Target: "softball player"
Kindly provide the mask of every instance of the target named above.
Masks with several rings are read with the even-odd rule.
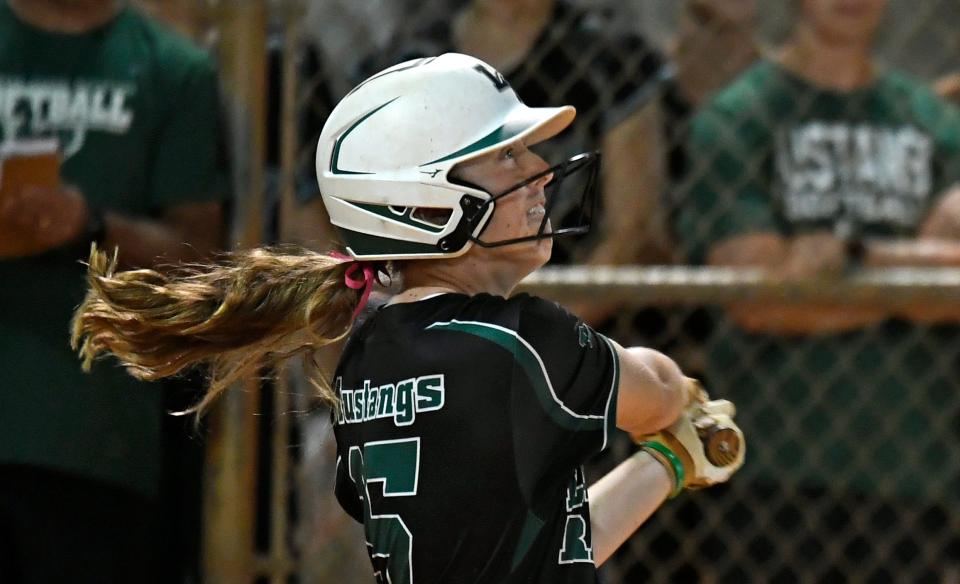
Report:
[[[561,131],[575,118],[573,107],[528,108],[495,69],[472,57],[450,54],[399,64],[368,79],[340,101],[325,124],[317,150],[318,177],[325,206],[343,238],[348,255],[256,251],[237,256],[234,264],[176,279],[163,275],[114,274],[102,255],[92,258],[92,292],[75,320],[75,340],[88,360],[106,349],[120,356],[142,377],[163,376],[215,352],[220,373],[202,406],[259,355],[300,352],[339,335],[361,308],[384,261],[403,282],[403,291],[353,328],[330,387],[337,444],[336,494],[344,510],[363,524],[376,581],[395,584],[509,582],[577,583],[597,581],[596,569],[672,492],[726,480],[743,462],[743,447],[716,466],[707,459],[697,430],[720,425],[737,432],[728,402],[712,402],[664,355],[644,348],[622,348],[552,302],[512,292],[522,278],[548,261],[553,237],[587,230],[598,155],[584,154],[551,168],[529,148]],[[643,439],[643,449],[589,489],[580,464],[605,447],[617,426]],[[583,225],[553,225],[549,217],[567,176],[586,176],[581,196]],[[152,293],[150,307],[130,299]]]

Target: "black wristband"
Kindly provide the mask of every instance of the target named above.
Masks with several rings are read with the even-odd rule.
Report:
[[[845,264],[844,269],[846,273],[854,271],[862,267],[866,254],[866,246],[861,238],[847,240],[845,246]]]

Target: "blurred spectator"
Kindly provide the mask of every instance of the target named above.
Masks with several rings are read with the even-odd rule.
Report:
[[[199,40],[202,34],[209,25],[208,18],[210,10],[204,3],[196,0],[134,0],[135,5],[153,18],[169,26],[188,38]]]
[[[455,13],[451,20],[434,22],[410,37],[402,37],[392,46],[367,62],[360,77],[408,59],[451,52],[471,54],[488,62],[503,73],[524,102],[535,107],[549,103],[569,103],[578,109],[577,123],[549,150],[541,151],[552,164],[583,151],[597,149],[604,153],[602,208],[618,209],[618,213],[603,213],[595,232],[599,237],[589,253],[582,244],[572,246],[560,239],[554,246],[554,262],[589,261],[596,263],[657,263],[673,261],[672,248],[667,238],[661,198],[664,180],[664,132],[658,97],[663,93],[672,74],[662,56],[637,35],[609,33],[612,13],[584,9],[563,0],[474,0]]]
[[[118,245],[120,265],[129,267],[200,258],[220,244],[222,186],[217,171],[218,104],[215,73],[208,56],[118,0],[0,0],[0,148],[9,153],[39,142],[58,145],[57,157],[23,156],[6,160],[0,186],[0,281],[0,356],[0,583],[172,581],[158,557],[168,545],[160,536],[157,498],[160,464],[161,391],[156,387],[145,387],[108,363],[85,375],[68,344],[70,315],[84,294],[84,260],[93,241],[110,250]],[[5,172],[15,167],[31,172]]]
[[[304,19],[304,33],[311,47],[315,49],[320,67],[323,71],[323,83],[329,86],[331,94],[337,101],[352,89],[355,81],[352,77],[360,63],[366,56],[384,50],[392,40],[405,33],[400,29],[405,26],[423,27],[428,20],[441,20],[454,10],[453,4],[463,4],[461,0],[307,0],[308,9]]]
[[[913,306],[895,315],[881,308],[783,303],[733,305],[728,312],[732,324],[710,354],[709,379],[714,392],[737,402],[752,449],[737,485],[710,506],[723,509],[743,540],[753,542],[740,557],[718,537],[703,545],[743,566],[774,565],[790,580],[934,581],[944,577],[943,559],[960,551],[948,539],[958,503],[956,484],[939,460],[956,449],[957,437],[950,428],[957,413],[937,407],[960,390],[955,373],[957,326],[919,327],[909,321],[955,323],[959,313]],[[797,279],[840,277],[850,266],[960,265],[960,191],[953,186],[960,177],[960,114],[923,84],[902,73],[879,67],[872,54],[874,34],[887,6],[883,0],[801,0],[793,35],[775,58],[758,63],[717,96],[695,118],[690,152],[696,180],[681,208],[678,227],[693,260],[714,265],[763,267],[774,277]],[[929,350],[902,354],[907,344],[922,336]],[[939,553],[928,557],[904,541],[923,541]],[[720,581],[736,581],[744,575],[729,564]],[[771,539],[771,522],[781,537],[796,537],[788,544]],[[830,367],[843,353],[855,355],[841,368]],[[850,434],[863,438],[856,444],[842,442]],[[949,367],[931,367],[942,359]]]
[[[677,84],[681,95],[686,102],[697,108],[718,89],[724,86],[760,57],[760,47],[755,38],[756,0],[687,0],[683,5],[679,26],[673,45],[672,53],[677,65]]]

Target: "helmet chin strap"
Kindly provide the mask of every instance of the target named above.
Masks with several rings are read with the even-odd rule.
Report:
[[[535,235],[490,242],[480,239],[490,220],[476,236],[470,234],[469,240],[482,247],[491,248],[523,243],[538,240],[585,234],[590,231],[592,219],[596,209],[596,194],[601,154],[597,152],[588,152],[576,155],[567,160],[528,178],[483,202],[472,217],[466,218],[469,224],[473,218],[482,217],[490,206],[495,209],[497,201],[551,174],[554,178],[545,189],[553,192],[547,195],[547,202],[543,219]],[[588,172],[585,185],[580,195],[580,203],[576,210],[580,225],[545,231],[551,217],[551,212],[558,202],[558,194],[566,178],[580,171]]]

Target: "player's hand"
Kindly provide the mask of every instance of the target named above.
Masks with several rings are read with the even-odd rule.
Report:
[[[685,408],[689,408],[697,404],[702,404],[709,401],[709,396],[706,390],[700,381],[694,378],[687,377],[685,379],[685,387],[687,395],[686,404]]]
[[[698,489],[727,481],[743,464],[746,447],[743,433],[734,422],[735,406],[726,400],[701,401],[700,397],[705,397],[707,392],[702,392],[684,411],[678,420],[667,428],[656,434],[634,438],[644,449],[660,461],[673,475],[675,484],[674,495],[684,488]]]
[[[86,228],[88,208],[84,198],[76,188],[68,186],[44,187],[25,185],[4,193],[0,199],[0,257],[9,258],[36,255],[64,245],[80,237]]]

